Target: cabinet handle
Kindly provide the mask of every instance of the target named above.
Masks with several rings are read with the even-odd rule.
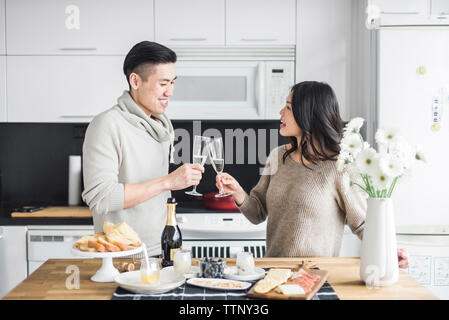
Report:
[[[94,118],[94,116],[92,115],[61,115],[60,118]]]
[[[74,48],[68,47],[64,47],[66,48],[59,48],[59,50],[64,51],[95,51],[98,49],[96,48],[92,48],[84,47],[86,48],[78,47],[72,47]]]
[[[381,14],[402,14],[417,15],[421,13],[419,12],[396,12],[390,11],[392,12],[381,11]]]
[[[208,39],[206,38],[172,38],[168,40],[172,41],[204,41]]]
[[[277,38],[242,38],[241,41],[277,41]]]

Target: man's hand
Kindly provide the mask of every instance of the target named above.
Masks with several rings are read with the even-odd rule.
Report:
[[[167,176],[168,190],[179,190],[187,188],[194,185],[198,185],[202,177],[202,173],[204,173],[204,167],[199,164],[184,164],[171,173]]]

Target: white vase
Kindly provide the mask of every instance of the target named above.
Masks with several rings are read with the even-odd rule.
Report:
[[[391,198],[368,198],[368,207],[363,234],[361,255],[360,262],[360,276],[367,286],[389,286],[395,283],[398,279],[399,274],[394,216],[393,203]]]

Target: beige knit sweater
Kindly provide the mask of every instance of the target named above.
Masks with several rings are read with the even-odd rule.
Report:
[[[343,189],[343,174],[337,171],[335,161],[321,161],[314,165],[308,165],[312,170],[305,167],[288,156],[284,164],[282,158],[286,150],[286,145],[273,149],[268,158],[264,171],[257,185],[253,188],[240,207],[241,212],[253,223],[257,224],[267,220],[267,257],[327,257],[338,256],[340,250],[345,220],[354,234],[361,238],[366,214],[366,200],[359,191],[352,187],[345,193]]]

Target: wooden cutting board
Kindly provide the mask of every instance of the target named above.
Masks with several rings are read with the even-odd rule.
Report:
[[[14,218],[92,218],[92,214],[87,207],[48,207],[46,208],[32,213],[26,212],[12,212],[11,215]]]
[[[263,294],[254,292],[255,285],[248,291],[247,295],[250,297],[262,299],[290,300],[311,300],[313,297],[325,283],[328,277],[328,271],[324,270],[317,270],[304,268],[305,271],[312,275],[320,275],[320,281],[316,283],[310,292],[306,294],[302,295],[286,295],[275,292],[275,289],[274,289],[267,293]]]

